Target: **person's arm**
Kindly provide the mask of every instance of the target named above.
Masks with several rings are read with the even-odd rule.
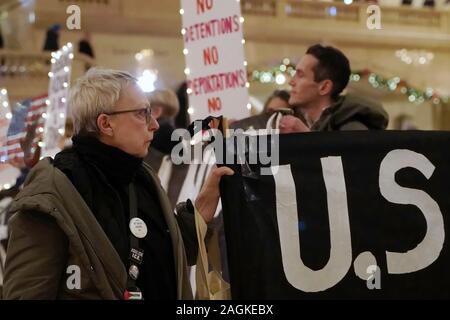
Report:
[[[290,115],[286,115],[282,117],[279,125],[280,133],[284,134],[289,133],[294,133],[309,132],[311,131],[309,127],[298,118],[294,116]]]
[[[219,184],[222,176],[233,175],[234,171],[228,167],[224,166],[219,168],[216,167],[212,169],[200,192],[195,201],[195,207],[199,212],[202,217],[206,223],[210,223],[212,221],[217,208],[220,195]]]
[[[195,218],[194,211],[196,208],[200,215],[208,225],[208,227],[212,227],[213,218],[217,208],[220,196],[219,183],[222,176],[234,174],[233,170],[227,167],[216,168],[212,169],[200,192],[195,201],[195,209],[190,201],[178,204],[176,209],[177,213],[176,218],[182,235],[188,261],[188,265],[194,265],[196,262],[198,251],[198,243],[197,234],[195,226]]]
[[[10,235],[6,257],[5,273],[3,291],[3,299],[56,299],[59,291],[64,274],[67,262],[68,250],[68,240],[53,218],[37,212],[19,212],[12,217],[9,225]]]

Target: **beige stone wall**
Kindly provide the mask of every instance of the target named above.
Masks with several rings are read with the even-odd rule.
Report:
[[[381,31],[368,32],[364,26],[361,11],[350,10],[344,19],[314,19],[300,15],[287,16],[285,12],[286,4],[295,4],[300,1],[279,0],[276,6],[267,7],[274,12],[267,14],[252,14],[251,10],[244,10],[246,21],[244,25],[244,35],[246,39],[245,51],[249,70],[274,68],[285,56],[297,62],[310,44],[321,42],[337,46],[349,57],[353,70],[369,69],[387,77],[398,76],[417,88],[424,89],[431,86],[442,94],[450,94],[450,13],[424,13],[416,25],[407,24],[400,16],[408,11],[394,9],[387,10],[388,21]],[[89,2],[81,1],[38,0],[36,8],[36,23],[32,29],[27,31],[25,40],[31,51],[40,52],[44,41],[46,27],[56,22],[64,25],[66,17],[65,8],[72,3],[80,5],[82,12],[82,30],[64,30],[61,34],[61,44],[71,41],[75,46],[85,30],[91,31],[91,41],[97,57],[97,64],[106,67],[127,70],[137,76],[145,67],[158,70],[158,87],[174,87],[184,80],[184,68],[183,43],[180,33],[179,1],[140,0],[114,0]],[[420,105],[410,104],[402,94],[393,96],[383,91],[360,85],[353,89],[361,94],[383,101],[392,118],[401,113],[412,113],[417,120],[419,128],[428,129],[447,126],[446,108],[441,109],[425,104]],[[404,48],[410,49],[424,49],[433,53],[434,59],[428,65],[406,65],[395,56],[395,51]],[[253,95],[262,101],[278,86],[253,84],[249,91]],[[44,79],[21,88],[20,96],[47,86]],[[141,62],[136,61],[135,54],[144,49],[151,49],[154,55]],[[311,7],[308,14],[320,14],[322,9]],[[423,22],[427,19],[434,22],[429,25]],[[14,87],[22,82],[14,79]],[[345,10],[346,6],[340,6],[338,10]],[[395,20],[402,22],[403,26],[396,24]]]
[[[394,126],[395,120],[398,116],[402,115],[406,115],[411,116],[414,124],[421,130],[432,130],[436,129],[433,119],[433,109],[436,107],[430,103],[424,103],[420,105],[416,105],[408,102],[404,97],[400,97],[392,99],[387,99],[383,101],[383,105],[388,113],[390,118],[388,129],[397,129]]]

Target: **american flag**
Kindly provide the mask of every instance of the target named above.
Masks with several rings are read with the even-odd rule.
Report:
[[[23,159],[24,155],[21,145],[21,140],[26,139],[30,144],[30,155],[34,154],[40,140],[42,140],[45,121],[43,114],[47,107],[46,100],[48,95],[43,95],[41,96],[25,100],[17,103],[12,114],[12,117],[10,125],[8,129],[5,150],[7,160],[18,159],[16,158]]]

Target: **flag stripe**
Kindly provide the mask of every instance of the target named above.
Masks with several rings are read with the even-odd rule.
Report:
[[[42,140],[43,134],[39,129],[44,128],[45,120],[42,116],[47,107],[46,101],[48,97],[45,94],[37,97],[19,102],[13,114],[7,136],[6,143],[0,152],[1,157],[7,156],[7,158],[23,158],[24,154],[20,143],[22,139],[26,137],[27,133],[31,128],[32,126],[36,126],[36,130],[33,134],[34,134],[31,144],[31,148],[35,150],[38,145],[38,142]]]

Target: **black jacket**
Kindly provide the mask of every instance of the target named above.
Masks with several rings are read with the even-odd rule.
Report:
[[[385,130],[388,124],[388,115],[381,105],[373,101],[352,95],[345,95],[347,96],[342,96],[331,106],[323,111],[318,121],[315,122],[311,128],[312,131],[337,131],[360,130]]]

